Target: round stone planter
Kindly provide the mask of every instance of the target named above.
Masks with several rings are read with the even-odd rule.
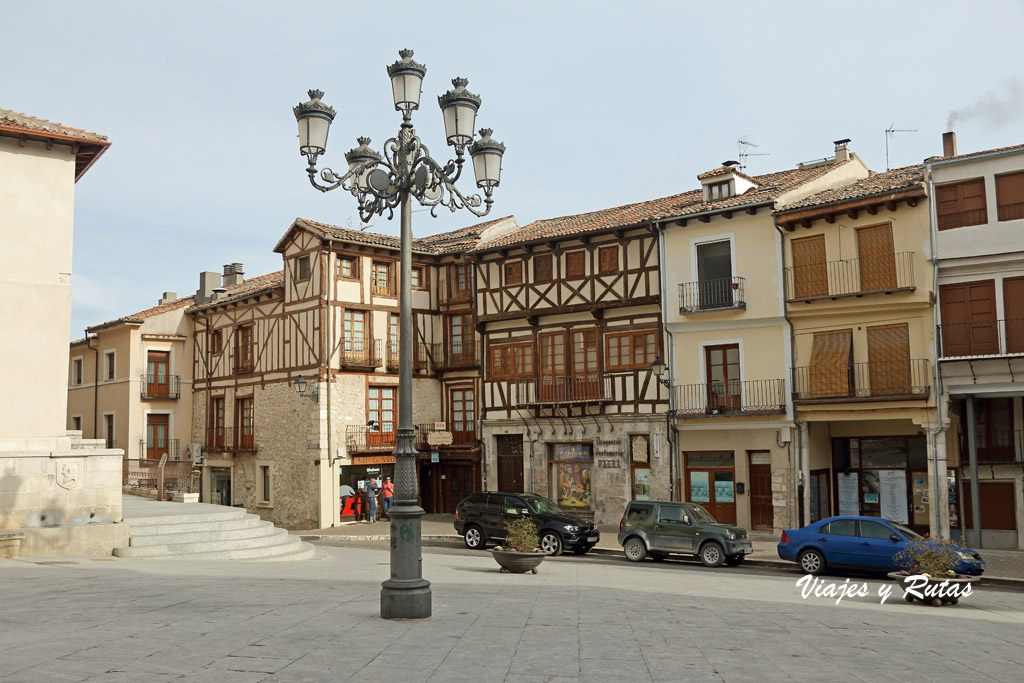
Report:
[[[974,576],[964,578],[955,577],[941,578],[932,577],[928,579],[926,584],[913,587],[916,591],[922,594],[920,598],[905,591],[904,598],[907,602],[912,603],[916,600],[929,605],[940,606],[948,604],[957,605],[965,586],[979,581],[980,577]],[[955,586],[957,591],[952,595],[928,595],[929,588],[933,591],[944,582],[949,586]],[[906,589],[909,585],[904,582],[907,576],[896,572],[891,572],[886,575],[892,579],[902,588]]]
[[[542,553],[526,553],[507,551],[491,550],[492,555],[500,567],[500,572],[521,573],[526,573],[531,572],[534,574],[539,573],[537,568],[546,556]]]

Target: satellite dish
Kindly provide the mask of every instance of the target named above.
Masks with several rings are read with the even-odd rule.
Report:
[[[379,193],[384,193],[390,184],[390,179],[388,173],[380,169],[375,169],[368,174],[367,182],[369,186]]]

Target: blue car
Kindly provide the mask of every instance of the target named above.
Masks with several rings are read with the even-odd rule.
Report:
[[[922,536],[903,524],[882,518],[853,516],[838,516],[821,520],[797,530],[784,530],[777,548],[779,558],[796,562],[806,574],[819,574],[832,566],[874,571],[892,571],[900,569],[893,556],[904,549],[908,541],[923,540]],[[952,570],[964,575],[982,575],[985,564],[977,552],[969,550],[958,553],[960,561]]]

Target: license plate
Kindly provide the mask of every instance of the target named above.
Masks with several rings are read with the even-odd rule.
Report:
[[[598,542],[599,538],[600,537],[595,536],[593,537],[589,537],[587,538],[587,542]]]
[[[742,554],[750,554],[753,552],[752,548],[746,548],[742,549]]]

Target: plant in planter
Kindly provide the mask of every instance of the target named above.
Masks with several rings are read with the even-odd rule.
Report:
[[[959,598],[971,594],[970,584],[978,580],[978,576],[969,576],[960,572],[966,565],[975,563],[975,553],[954,540],[941,540],[921,539],[909,542],[893,558],[898,566],[903,567],[900,571],[889,573],[888,576],[904,586],[906,601],[911,602],[917,599],[935,606],[958,603]]]
[[[536,531],[536,526],[533,520],[529,518],[521,518],[505,524],[506,534],[505,546],[496,546],[491,552],[493,556],[500,566],[502,572],[523,573],[529,572],[538,573],[537,567],[544,560],[544,555],[539,547],[540,541]]]

